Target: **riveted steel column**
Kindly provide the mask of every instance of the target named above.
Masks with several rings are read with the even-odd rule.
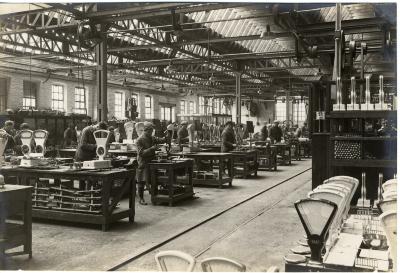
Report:
[[[236,123],[237,125],[241,124],[241,73],[236,73]]]
[[[98,67],[96,74],[97,96],[97,119],[100,121],[107,121],[108,108],[107,105],[107,43],[105,39],[98,43],[95,48],[96,60]]]

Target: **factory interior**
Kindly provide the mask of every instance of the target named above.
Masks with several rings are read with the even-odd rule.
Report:
[[[391,2],[213,2],[63,2],[0,2],[0,271],[84,271],[313,272],[397,272],[397,2]]]

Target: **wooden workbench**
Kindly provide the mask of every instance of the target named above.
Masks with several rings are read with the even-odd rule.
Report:
[[[265,170],[272,171],[272,170],[276,171],[277,169],[277,148],[275,147],[271,147],[271,144],[267,143],[265,145],[261,146],[262,145],[252,146],[252,148],[258,151],[258,164],[259,162],[258,169],[261,170]]]
[[[237,175],[246,178],[252,174],[254,174],[254,176],[257,176],[258,166],[258,151],[254,149],[250,149],[248,150],[234,150],[230,152],[233,156],[234,158],[234,175]]]
[[[215,144],[200,144],[200,146],[201,148],[209,150],[211,152],[220,152],[221,150],[221,143],[217,143]]]
[[[58,168],[54,169],[24,168],[22,167],[4,167],[0,171],[5,178],[6,183],[16,179],[17,184],[33,186],[33,195],[32,199],[33,209],[32,213],[33,217],[47,219],[96,224],[102,225],[102,230],[106,231],[111,223],[128,217],[131,224],[134,220],[135,212],[135,193],[136,189],[135,178],[135,170],[117,169],[89,170],[79,170]],[[129,193],[129,209],[124,209],[116,207],[125,193]]]
[[[149,164],[151,183],[151,200],[153,205],[165,202],[171,206],[176,202],[185,199],[193,197],[194,193],[192,176],[193,172],[193,160],[187,159],[183,160],[153,161]],[[160,190],[160,186],[164,188]]]
[[[62,157],[70,158],[74,158],[76,153],[77,148],[65,148],[57,150],[59,151],[59,155]]]
[[[0,270],[5,262],[5,256],[13,256],[17,255],[28,254],[31,259],[32,255],[32,187],[28,186],[12,185],[6,185],[4,189],[0,189]],[[22,251],[15,251],[5,254],[6,250],[15,248],[19,246],[23,246]],[[15,219],[22,219],[21,223],[12,220]]]
[[[300,156],[309,158],[311,155],[311,140],[308,138],[299,138],[299,148]]]
[[[234,171],[233,169],[234,161],[233,155],[230,153],[206,152],[200,152],[198,153],[187,153],[182,155],[185,157],[194,159],[197,173],[198,175],[202,171],[201,167],[202,165],[201,161],[208,161],[211,163],[207,165],[212,167],[214,161],[218,161],[218,172],[217,177],[212,178],[208,178],[205,173],[204,178],[201,178],[197,175],[193,177],[193,185],[207,185],[218,186],[222,189],[222,185],[227,184],[232,187],[232,182]],[[225,162],[227,162],[228,174],[229,175],[225,175],[224,171],[225,167]]]
[[[118,149],[116,150],[108,150],[107,152],[112,155],[119,156],[136,157],[137,157],[137,151],[133,150],[127,150],[129,151],[123,150]]]
[[[291,165],[291,147],[290,143],[274,143],[276,144],[272,144],[271,147],[276,147],[277,151],[278,158],[278,162],[281,161],[279,162],[283,165]]]

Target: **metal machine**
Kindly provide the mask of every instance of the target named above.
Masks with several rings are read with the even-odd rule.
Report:
[[[33,138],[35,142],[35,152],[30,154],[31,157],[44,157],[46,150],[45,144],[47,140],[48,136],[49,133],[45,130],[37,130],[33,131]]]
[[[112,167],[111,162],[111,160],[106,160],[105,157],[107,153],[107,141],[109,137],[110,131],[106,130],[96,130],[93,134],[97,144],[96,153],[98,157],[99,158],[95,160],[85,161],[84,160],[82,168],[85,169],[95,169],[110,168]]]
[[[21,130],[20,135],[22,144],[21,149],[23,156],[20,163],[20,166],[27,167],[31,167],[38,166],[44,160],[45,148],[45,144],[48,137],[48,132],[44,130],[38,130],[34,131],[28,130]],[[33,154],[32,151],[31,145],[33,139],[35,142],[35,146]]]

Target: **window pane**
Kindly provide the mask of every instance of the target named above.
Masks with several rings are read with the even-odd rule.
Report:
[[[145,96],[145,118],[147,119],[151,119],[153,117],[152,102],[152,98],[149,96]]]
[[[131,98],[132,98],[134,99],[137,106],[138,118],[140,117],[140,112],[139,108],[140,110],[139,105],[140,107],[139,102],[139,98],[138,94],[131,94]]]
[[[172,107],[171,112],[171,121],[174,122],[176,121],[175,114],[175,107]]]
[[[74,111],[75,113],[86,114],[87,110],[86,105],[86,98],[85,94],[86,92],[84,88],[80,87],[76,87],[74,91]]]
[[[23,81],[23,107],[24,109],[28,109],[30,107],[36,107],[36,100],[37,88],[37,84],[33,82],[27,81]]]
[[[182,100],[180,102],[180,113],[182,114],[186,114],[186,101]]]
[[[123,94],[120,92],[115,92],[114,95],[114,115],[115,117],[120,119],[124,118],[125,114],[124,116],[123,98]]]
[[[281,121],[285,121],[286,119],[286,103],[284,102],[278,101],[276,104],[276,119]]]
[[[189,103],[189,114],[192,115],[194,114],[194,103],[195,102],[191,101]]]
[[[52,108],[53,110],[64,111],[64,93],[63,86],[59,85],[52,85]]]

